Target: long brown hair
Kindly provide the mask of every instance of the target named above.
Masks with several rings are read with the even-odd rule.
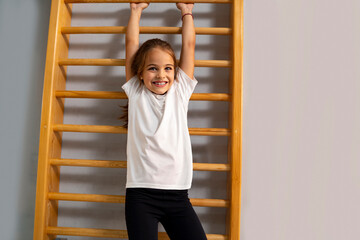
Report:
[[[165,51],[172,57],[174,64],[174,78],[176,81],[177,68],[177,64],[176,57],[174,51],[169,43],[160,39],[156,38],[152,39],[150,39],[143,43],[139,48],[135,54],[133,60],[131,64],[131,72],[133,76],[137,76],[140,82],[142,72],[144,71],[146,58],[150,50],[154,48],[159,48]],[[123,127],[127,128],[128,126],[128,101],[125,106],[121,106],[123,113],[120,117],[119,119],[123,121],[124,122]]]

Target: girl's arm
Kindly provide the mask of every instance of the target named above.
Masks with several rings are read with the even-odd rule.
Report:
[[[126,58],[125,65],[126,77],[126,81],[130,80],[133,75],[132,71],[131,70],[131,64],[134,56],[139,47],[139,25],[141,14],[143,9],[147,8],[149,4],[147,3],[130,3],[131,14],[129,20],[128,25],[126,31]]]
[[[196,40],[194,23],[192,14],[192,10],[194,5],[195,4],[177,3],[177,7],[181,12],[183,22],[182,25],[182,46],[180,58],[179,67],[191,78],[193,78],[194,71],[195,51],[195,44]]]

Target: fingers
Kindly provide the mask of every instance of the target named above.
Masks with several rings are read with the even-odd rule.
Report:
[[[142,10],[148,7],[149,5],[149,3],[130,3],[130,8],[135,10],[136,9],[140,9]]]
[[[193,8],[194,4],[192,3],[176,3],[177,8],[181,11],[184,12],[191,12]]]

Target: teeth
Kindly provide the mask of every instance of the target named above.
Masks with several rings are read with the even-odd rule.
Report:
[[[165,82],[156,82],[153,84],[160,85],[165,85],[167,83]]]

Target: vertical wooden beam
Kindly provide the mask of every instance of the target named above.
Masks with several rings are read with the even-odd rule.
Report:
[[[232,42],[232,58],[233,64],[231,81],[230,86],[232,97],[230,118],[231,120],[231,135],[230,158],[231,167],[230,186],[230,208],[229,233],[229,240],[240,240],[240,223],[241,201],[241,171],[242,149],[242,105],[243,93],[242,89],[243,81],[243,0],[234,0],[232,8],[232,27],[233,31]]]
[[[57,226],[58,205],[57,201],[50,201],[48,197],[48,192],[58,192],[59,186],[60,169],[56,166],[50,166],[50,158],[61,158],[61,147],[62,137],[61,133],[55,133],[52,129],[54,124],[59,124],[63,123],[64,104],[63,99],[57,99],[54,92],[60,90],[65,90],[66,76],[66,68],[58,65],[58,59],[68,58],[69,41],[67,36],[61,34],[61,27],[70,26],[71,22],[71,6],[64,3],[64,0],[53,0],[51,6],[48,40],[44,80],[40,134],[37,185],[33,240],[48,240],[53,239],[57,236],[48,236],[46,233],[47,226]]]

